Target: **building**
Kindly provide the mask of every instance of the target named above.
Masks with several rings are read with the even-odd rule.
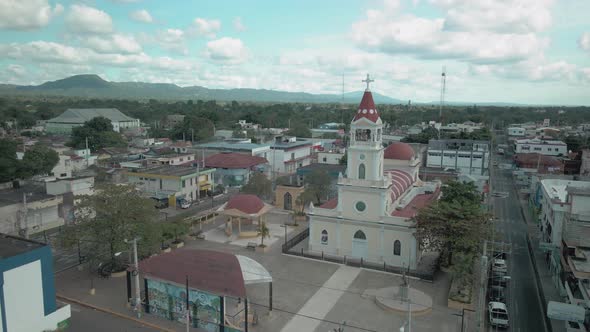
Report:
[[[532,139],[519,139],[515,141],[514,145],[514,149],[515,153],[539,153],[544,155],[557,156],[564,156],[568,154],[567,146],[564,142],[557,140],[547,140],[536,138]]]
[[[72,222],[74,221],[74,207],[76,203],[76,196],[85,195],[94,195],[94,177],[90,176],[79,177],[64,179],[60,179],[53,181],[49,181],[45,183],[46,191],[47,195],[62,196],[63,201],[59,208],[59,215],[63,216],[65,223]]]
[[[252,156],[256,156],[264,158],[269,159],[271,149],[269,144],[242,143],[238,143],[222,141],[223,142],[214,142],[199,144],[194,147],[195,151],[201,151],[200,156],[204,153],[207,155],[220,153],[225,152],[233,152],[237,153],[248,154]]]
[[[4,234],[0,234],[0,279],[2,283],[0,289],[1,317],[1,331],[22,332],[36,332],[61,330],[67,327],[71,313],[70,304],[58,304],[56,300],[52,254],[51,249],[48,245],[38,242]]]
[[[441,125],[439,130],[443,133],[450,134],[471,133],[476,130],[480,130],[484,127],[482,125],[477,123],[471,122],[468,122],[470,121],[460,124],[454,123],[450,123],[446,125]]]
[[[83,126],[85,122],[89,121],[97,117],[104,117],[111,121],[114,131],[119,132],[126,129],[141,127],[139,119],[134,119],[124,114],[117,109],[113,108],[91,108],[89,109],[68,109],[58,117],[48,120],[46,124],[46,132],[56,134],[71,134],[72,128]]]
[[[302,207],[297,200],[298,198],[304,190],[304,186],[295,184],[284,184],[282,185],[277,185],[275,189],[275,206],[282,209],[287,210],[302,210]]]
[[[323,164],[327,164],[338,165],[342,159],[345,153],[344,151],[320,151],[318,152],[317,153],[317,162]]]
[[[382,143],[383,123],[375,106],[371,92],[367,87],[357,111],[351,123],[350,146],[347,151],[347,167],[346,176],[340,176],[337,185],[338,196],[318,207],[310,206],[309,237],[308,250],[312,252],[334,255],[350,259],[402,268],[417,269],[422,255],[421,249],[415,235],[415,225],[412,219],[420,207],[424,207],[437,198],[439,191],[439,183],[426,183],[419,181],[417,166],[409,172],[406,171],[410,164],[409,160],[400,160],[401,168],[385,169],[384,150]],[[402,155],[407,158],[407,147],[403,146],[404,151],[388,151],[392,155]]]
[[[526,136],[526,129],[521,127],[509,127],[508,126],[507,131],[508,136],[517,137],[522,137]]]
[[[0,190],[0,233],[11,234],[15,235],[20,234],[32,234],[59,227],[64,225],[64,219],[60,212],[60,207],[63,202],[63,197],[60,195],[55,195],[47,194],[44,186],[39,186],[30,184],[19,188]]]
[[[144,169],[133,169],[125,172],[128,178],[128,182],[135,185],[136,187],[150,197],[161,200],[168,199],[169,206],[176,206],[177,201],[184,199],[188,201],[194,201],[206,196],[208,190],[213,190],[214,181],[213,176],[215,169],[206,168],[202,169],[191,167],[175,166],[166,165],[162,166],[149,167]]]
[[[297,169],[310,164],[312,159],[311,152],[313,143],[311,141],[303,139],[297,139],[296,137],[278,136],[270,147],[272,151],[267,159],[271,165],[273,174],[278,175],[286,175],[295,173]]]
[[[220,153],[206,157],[205,162],[205,167],[210,168],[215,168],[215,179],[217,184],[222,184],[227,187],[238,187],[247,184],[253,172],[265,173],[268,167],[268,162],[265,158],[237,153]]]
[[[531,172],[535,172],[543,174],[564,174],[564,164],[557,158],[553,156],[549,156],[536,153],[518,153],[513,156],[513,159],[516,167]]]
[[[453,169],[461,173],[476,175],[487,175],[489,166],[490,156],[490,146],[488,141],[465,140],[459,139],[449,139],[447,140],[430,140],[428,145],[427,156],[427,167],[436,167],[444,169]]]

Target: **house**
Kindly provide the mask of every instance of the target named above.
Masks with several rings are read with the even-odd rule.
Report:
[[[388,151],[388,155],[401,156],[408,160],[393,161],[392,164],[400,163],[400,168],[386,169],[382,139],[383,123],[375,106],[371,92],[367,87],[351,124],[350,145],[347,151],[347,173],[338,178],[337,187],[338,196],[317,207],[311,206],[309,210],[309,239],[308,248],[310,252],[321,253],[343,257],[354,260],[417,270],[422,256],[421,249],[415,234],[415,223],[412,219],[420,208],[424,207],[437,199],[440,191],[440,183],[422,182],[417,178],[419,163],[413,162],[414,156],[408,153],[407,146],[398,145]]]
[[[251,176],[252,172],[265,172],[269,163],[265,158],[237,153],[221,153],[205,157],[205,168],[216,168],[215,175],[216,183],[221,184],[227,187],[232,187],[241,186],[247,184]]]
[[[507,131],[508,136],[519,137],[524,137],[526,134],[526,129],[521,127],[509,127],[508,126]]]
[[[557,140],[548,140],[536,138],[532,139],[517,139],[514,144],[514,149],[515,153],[539,153],[544,155],[553,156],[564,156],[568,153],[567,146],[564,142]]]
[[[248,143],[225,141],[219,142],[214,142],[199,144],[195,146],[196,151],[201,151],[207,155],[215,154],[225,152],[232,152],[246,154],[253,156],[261,157],[269,160],[271,149],[269,144],[262,144]]]
[[[170,145],[169,148],[170,148],[177,153],[181,154],[182,153],[188,153],[189,151],[192,147],[192,142],[188,141],[176,141]]]
[[[142,158],[146,158],[149,165],[185,165],[189,166],[195,163],[195,155],[190,153],[178,153],[171,147],[166,147],[164,148],[152,148],[148,151],[142,154]]]
[[[170,206],[176,206],[177,202],[182,199],[189,201],[194,201],[206,196],[208,191],[214,189],[214,175],[215,169],[211,168],[201,168],[167,165],[158,166],[141,169],[132,169],[125,172],[129,183],[133,184],[147,196],[159,199],[168,199]]]
[[[517,167],[521,169],[527,170],[543,174],[564,174],[564,165],[561,160],[553,156],[549,156],[537,153],[516,153],[513,157],[514,162]]]
[[[65,224],[67,224],[74,221],[74,207],[77,201],[75,197],[82,195],[94,195],[94,177],[90,176],[86,176],[84,177],[77,177],[65,179],[59,179],[52,181],[45,182],[46,193],[49,195],[62,196],[63,201],[59,208],[59,215],[63,216]]]
[[[1,324],[1,331],[22,332],[31,332],[52,331],[65,329],[68,325],[68,321],[71,315],[71,309],[69,304],[59,304],[56,300],[52,253],[50,246],[39,242],[0,233],[0,279],[2,283],[0,289],[0,301],[2,305]]]
[[[321,151],[317,152],[317,161],[318,163],[327,164],[331,164],[335,165],[339,164],[345,153],[344,150],[342,151]]]
[[[453,139],[439,140],[431,139],[428,144],[426,167],[438,167],[444,169],[453,169],[458,172],[473,175],[488,175],[488,168],[490,160],[490,145],[488,141]]]
[[[61,215],[60,211],[60,207],[63,202],[63,195],[55,195],[47,194],[44,187],[32,184],[29,184],[18,188],[0,190],[0,233],[11,234],[32,234],[59,227],[64,225],[64,219]]]
[[[313,143],[311,141],[304,139],[297,139],[296,137],[278,136],[270,147],[271,149],[271,153],[267,159],[271,165],[273,174],[286,175],[295,173],[297,169],[310,164],[312,159],[311,152]]]
[[[89,121],[97,117],[104,117],[111,121],[114,131],[119,132],[129,128],[140,128],[140,123],[139,119],[134,119],[124,114],[115,108],[90,108],[88,109],[68,109],[63,113],[57,117],[49,120],[46,123],[46,132],[54,134],[71,134],[73,128],[83,126],[85,122]]]

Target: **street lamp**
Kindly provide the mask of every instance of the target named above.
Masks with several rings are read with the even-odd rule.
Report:
[[[129,241],[125,239],[125,243],[130,243],[133,245],[134,265],[133,269],[132,274],[135,278],[135,309],[138,318],[141,318],[141,302],[140,289],[139,274],[138,261],[137,246],[137,242],[142,238],[136,237],[134,239]]]

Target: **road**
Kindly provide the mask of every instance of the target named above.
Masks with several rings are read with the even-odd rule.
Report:
[[[159,331],[129,320],[117,317],[116,316],[99,311],[80,306],[75,304],[70,304],[72,313],[69,326],[68,331],[74,331],[97,332],[108,331],[119,332],[142,331],[150,332],[153,331]]]
[[[494,166],[492,171],[492,191],[497,192],[508,192],[508,197],[494,197],[492,202],[494,215],[497,219],[494,226],[494,235],[496,240],[511,244],[512,253],[508,257],[508,271],[511,279],[507,287],[507,303],[510,320],[510,331],[525,332],[525,331],[538,332],[545,331],[542,309],[535,278],[535,273],[527,247],[526,239],[528,226],[524,221],[516,187],[510,170],[502,170]],[[493,156],[500,164],[509,161],[498,155]],[[502,136],[497,136],[498,140],[502,140]],[[490,332],[496,329],[490,328]]]

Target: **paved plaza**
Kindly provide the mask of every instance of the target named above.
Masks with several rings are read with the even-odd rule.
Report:
[[[376,304],[374,292],[378,289],[402,285],[402,277],[391,274],[281,254],[281,245],[284,240],[284,228],[280,227],[289,216],[281,210],[269,214],[268,223],[278,227],[271,237],[275,239],[266,253],[258,253],[235,241],[237,245],[207,240],[187,240],[186,248],[215,250],[247,256],[259,262],[269,271],[273,278],[273,311],[269,311],[269,288],[267,284],[246,285],[251,310],[258,318],[257,324],[251,325],[249,331],[257,332],[300,331],[311,331],[326,332],[338,327],[340,323],[346,322],[346,332],[361,331],[396,331],[408,320],[405,314],[382,309]],[[89,295],[90,276],[87,272],[72,269],[56,275],[57,294],[135,318],[134,312],[126,306],[125,278],[95,279],[96,295]],[[461,318],[456,316],[457,310],[448,309],[446,304],[450,280],[447,274],[439,272],[433,283],[411,279],[411,286],[431,296],[433,301],[432,311],[412,317],[413,331],[458,331]],[[181,324],[145,314],[141,319],[167,330],[186,331]],[[307,223],[302,223],[297,227],[289,227],[290,237],[304,230]],[[208,232],[219,227],[219,222],[214,222]],[[84,323],[78,317],[74,317],[77,321],[76,325]]]

